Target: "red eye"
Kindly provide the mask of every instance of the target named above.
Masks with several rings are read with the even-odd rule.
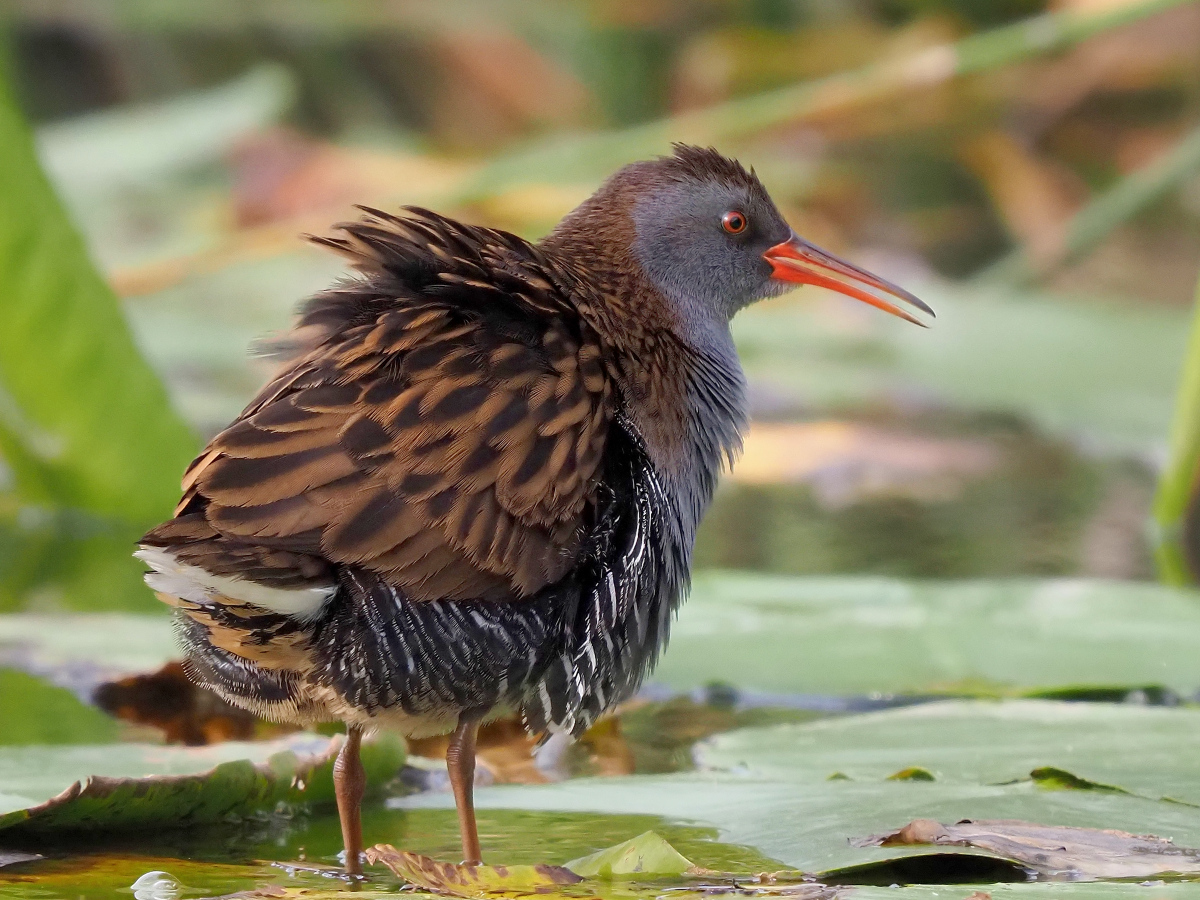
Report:
[[[747,224],[747,220],[743,213],[736,211],[731,211],[724,214],[722,218],[722,224],[724,229],[731,234],[739,234],[745,231]]]

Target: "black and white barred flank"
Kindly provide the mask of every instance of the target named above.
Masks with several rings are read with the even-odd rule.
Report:
[[[629,496],[609,498],[610,510],[602,518],[607,528],[598,531],[599,546],[582,574],[583,588],[578,606],[563,623],[562,650],[548,665],[523,707],[530,732],[566,732],[578,737],[608,708],[634,695],[668,641],[671,620],[687,586],[689,548],[683,545],[665,519],[669,505],[662,484],[628,425],[623,446],[614,447],[610,467],[620,468],[620,477],[608,483],[628,485]]]

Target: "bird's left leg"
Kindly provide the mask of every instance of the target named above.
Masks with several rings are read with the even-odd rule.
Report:
[[[353,875],[362,875],[362,843],[361,801],[364,794],[366,779],[360,756],[362,729],[355,726],[348,726],[346,739],[334,763],[333,776],[336,797],[344,844],[346,874]]]
[[[460,715],[457,727],[453,733],[446,754],[447,768],[456,803],[465,864],[481,863],[481,853],[473,801],[473,790],[476,761],[476,739],[479,726],[484,714],[483,710],[465,710]]]

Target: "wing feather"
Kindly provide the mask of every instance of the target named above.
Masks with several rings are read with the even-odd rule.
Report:
[[[342,287],[315,300],[297,332],[310,341],[288,369],[268,385],[235,423],[215,437],[187,473],[178,516],[201,516],[209,531],[190,545],[189,564],[205,567],[203,543],[211,544],[211,570],[227,572],[243,554],[260,575],[273,558],[288,564],[305,557],[369,569],[415,599],[521,599],[562,578],[578,559],[613,413],[612,388],[596,337],[536,264],[531,248],[510,235],[462,226],[419,210],[405,220],[372,211],[364,223],[343,227],[344,237],[324,242],[351,258],[368,277],[358,291]]]

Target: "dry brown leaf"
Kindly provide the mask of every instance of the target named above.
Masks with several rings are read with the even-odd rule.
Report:
[[[1035,871],[1041,875],[1065,876],[1074,879],[1124,878],[1140,879],[1172,874],[1200,874],[1200,850],[1178,846],[1169,840],[1150,835],[1136,835],[1120,831],[1044,825],[1014,820],[964,820],[948,826],[928,819],[916,819],[894,833],[872,836],[857,842],[857,846],[931,845],[969,847],[984,851]]]
[[[230,740],[248,740],[265,736],[254,715],[231,705],[214,693],[193,683],[179,662],[171,662],[156,672],[130,676],[101,684],[93,694],[93,703],[114,717],[140,725],[148,725],[161,730],[167,743],[200,746]],[[292,727],[272,725],[264,734],[275,736],[298,730]]]
[[[564,868],[548,865],[494,866],[444,863],[418,854],[398,850],[391,845],[379,844],[365,851],[368,862],[384,864],[396,875],[421,888],[458,897],[520,897],[554,892],[564,886],[579,884],[584,879]]]

